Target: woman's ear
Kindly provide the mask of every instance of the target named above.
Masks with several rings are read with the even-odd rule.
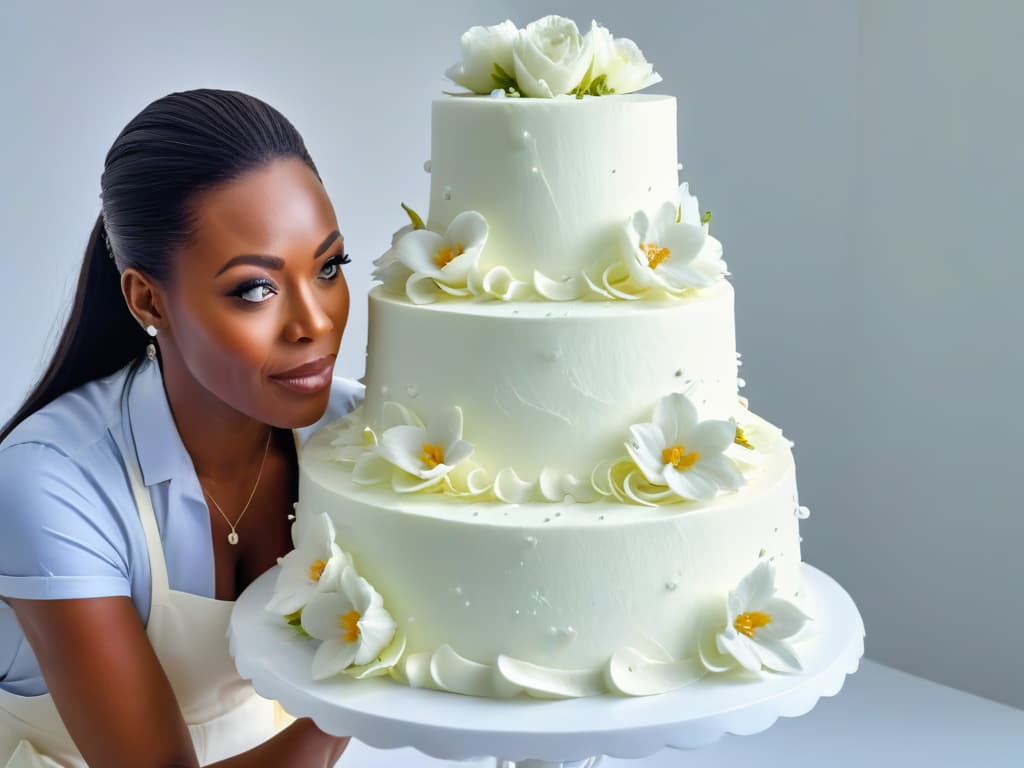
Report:
[[[144,329],[151,324],[160,331],[166,329],[166,315],[164,309],[164,296],[154,281],[142,272],[130,266],[121,273],[121,289],[130,311]]]

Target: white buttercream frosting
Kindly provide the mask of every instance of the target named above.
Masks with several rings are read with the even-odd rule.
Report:
[[[331,456],[337,430],[328,427],[313,435],[304,448],[300,479],[299,519],[325,512],[334,523],[339,544],[384,599],[405,643],[404,652],[390,673],[402,682],[484,696],[569,697],[608,691],[637,696],[660,692],[697,680],[703,672],[699,664],[700,628],[761,558],[774,562],[777,595],[789,599],[801,590],[798,518],[794,514],[795,482],[788,444],[781,440],[763,448],[765,459],[740,492],[719,496],[709,501],[654,508],[610,502],[558,505],[526,503],[514,507],[500,502],[455,503],[434,495],[397,495],[387,487],[357,487]]]

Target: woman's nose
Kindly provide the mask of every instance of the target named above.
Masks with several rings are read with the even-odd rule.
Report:
[[[306,338],[316,338],[333,329],[333,323],[312,286],[302,286],[293,293],[294,299],[290,304],[290,311],[291,315],[286,326],[286,335],[290,341],[296,341]]]

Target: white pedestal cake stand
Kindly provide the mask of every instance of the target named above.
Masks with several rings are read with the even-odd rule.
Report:
[[[311,662],[316,645],[263,608],[273,593],[280,565],[259,576],[241,595],[234,606],[228,632],[230,650],[240,674],[251,681],[260,695],[277,701],[294,717],[311,717],[323,732],[353,737],[375,748],[388,749],[409,746],[438,759],[467,760],[497,754],[497,768],[582,768],[595,765],[603,754],[625,759],[645,757],[666,748],[691,749],[709,745],[726,733],[741,735],[755,734],[771,726],[779,717],[794,717],[808,713],[822,696],[834,696],[857,667],[863,652],[864,625],[851,597],[825,573],[804,564],[808,612],[813,615],[812,630],[799,644],[804,671],[797,675],[765,674],[761,679],[708,676],[680,690],[654,696],[630,698],[612,695],[553,701],[530,699],[483,699],[401,685],[385,677],[356,681],[344,677],[318,682],[311,679]]]

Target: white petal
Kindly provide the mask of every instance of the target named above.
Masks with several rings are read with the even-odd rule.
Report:
[[[470,210],[462,212],[454,217],[447,228],[445,238],[450,244],[460,243],[465,250],[482,249],[486,243],[488,236],[488,225],[484,216],[478,212]]]
[[[698,419],[696,408],[686,395],[682,393],[673,393],[659,399],[655,405],[653,423],[659,427],[665,440],[665,446],[670,447],[676,445],[686,440],[697,423]]]
[[[736,435],[736,425],[728,421],[711,419],[700,422],[691,432],[687,447],[697,451],[703,455],[720,454],[728,447],[734,443]]]
[[[701,456],[698,465],[701,473],[713,481],[722,490],[735,490],[745,485],[745,480],[742,474],[732,461],[721,455]]]
[[[380,281],[384,290],[391,294],[404,295],[407,282],[412,273],[405,265],[397,261],[394,261],[386,265],[376,268],[371,275],[371,279]]]
[[[496,477],[494,485],[494,494],[502,501],[509,503],[521,503],[527,500],[532,494],[533,484],[520,479],[512,468],[507,468],[500,471]]]
[[[392,489],[399,494],[423,492],[437,487],[443,480],[448,468],[444,465],[439,465],[438,470],[433,476],[425,479],[397,470],[393,473],[391,480]]]
[[[772,617],[772,621],[766,626],[758,629],[756,633],[758,639],[782,640],[796,635],[806,624],[810,619],[798,606],[782,598],[772,597],[765,601],[762,607],[763,611]]]
[[[402,425],[398,425],[385,430],[382,434],[378,446],[374,449],[378,455],[390,463],[408,473],[424,479],[431,477],[421,457],[423,452],[423,446],[430,442],[425,431],[416,427]]]
[[[388,479],[392,470],[392,466],[388,461],[374,453],[364,453],[357,460],[353,469],[352,478],[354,483],[361,485],[372,485],[384,482]]]
[[[439,277],[441,270],[435,260],[437,255],[448,243],[444,237],[429,230],[424,229],[413,231],[402,237],[394,247],[396,259],[414,273],[422,273],[431,277]]]
[[[726,631],[716,636],[717,647],[719,651],[732,657],[743,667],[749,671],[756,672],[760,670],[762,665],[761,661],[755,652],[748,638],[735,632]]]
[[[359,620],[360,636],[360,647],[353,663],[361,665],[369,663],[376,659],[392,640],[397,626],[390,614],[382,607],[368,612]]]
[[[762,609],[775,592],[775,567],[768,559],[761,559],[749,573],[743,577],[735,590],[730,595],[731,599],[734,595],[740,602],[739,612]]]
[[[441,447],[445,451],[462,437],[463,421],[463,415],[461,409],[457,405],[437,413],[430,419],[425,436],[424,442]]]
[[[405,286],[405,293],[412,302],[418,305],[428,304],[436,301],[440,292],[436,280],[430,275],[418,272],[414,272],[410,274]]]
[[[662,458],[662,452],[667,446],[663,433],[654,423],[642,423],[630,426],[630,432],[633,439],[625,444],[628,452],[649,483],[657,485],[666,485],[661,471],[665,464]]]
[[[707,500],[713,498],[717,493],[718,487],[695,467],[683,472],[670,465],[666,465],[663,472],[666,483],[676,494],[685,499],[700,500]]]
[[[340,618],[356,608],[349,596],[342,592],[332,592],[315,593],[303,610],[301,618],[301,628],[310,635],[321,640],[328,640],[342,636],[342,630],[338,622]]]
[[[623,484],[623,490],[627,497],[634,502],[642,506],[653,507],[658,505],[654,501],[648,498],[649,494],[643,493],[639,488],[640,483],[642,476],[638,471],[634,471],[626,475]],[[668,494],[672,494],[671,489]]]
[[[415,413],[402,404],[392,401],[385,401],[382,406],[381,413],[381,433],[392,427],[400,425],[413,426],[425,430],[425,427]]]
[[[352,664],[358,650],[358,644],[336,639],[324,641],[317,650],[312,661],[312,669],[311,673],[314,680],[322,680],[330,677],[340,672]]]
[[[445,450],[445,465],[449,467],[454,467],[467,459],[472,455],[474,448],[472,444],[463,440],[457,440]]]
[[[681,222],[697,226],[701,226],[701,214],[697,197],[691,194],[689,190],[689,184],[685,181],[680,187],[678,193],[678,203],[680,207],[680,212]]]
[[[802,664],[797,656],[787,643],[783,641],[756,637],[753,643],[754,649],[764,666],[772,670],[780,672],[798,672],[802,670]]]
[[[585,293],[585,278],[580,276],[570,276],[560,281],[549,278],[538,271],[534,271],[533,280],[535,291],[544,298],[553,301],[567,301],[580,298]]]

